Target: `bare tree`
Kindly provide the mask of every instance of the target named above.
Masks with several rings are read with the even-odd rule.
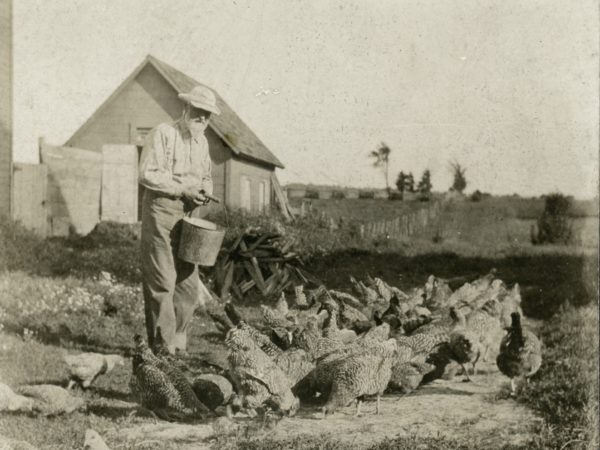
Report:
[[[389,146],[383,142],[382,142],[377,149],[370,152],[369,157],[374,159],[373,164],[374,167],[383,169],[382,170],[385,178],[386,188],[389,194],[390,191],[389,182],[389,157],[391,150]]]

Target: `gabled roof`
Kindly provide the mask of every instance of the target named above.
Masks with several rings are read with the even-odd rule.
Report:
[[[215,93],[217,104],[222,113],[218,116],[213,114],[209,125],[222,140],[240,157],[272,165],[280,168],[284,168],[283,164],[277,158],[242,120],[214,89],[208,87]],[[150,55],[148,55],[144,60],[133,72],[81,127],[73,135],[67,142],[67,146],[92,123],[94,119],[142,70],[149,64],[155,68],[173,88],[178,93],[189,92],[194,86],[203,85],[180,71]]]

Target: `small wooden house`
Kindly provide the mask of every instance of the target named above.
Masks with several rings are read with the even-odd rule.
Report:
[[[148,56],[67,142],[68,146],[100,152],[104,144],[128,144],[137,146],[140,155],[142,150],[145,137],[151,129],[160,123],[178,119],[182,115],[183,103],[178,97],[179,93],[188,92],[200,83],[176,69],[152,56]],[[273,202],[273,183],[277,183],[274,175],[275,169],[284,167],[278,159],[213,88],[222,115],[213,115],[206,133],[212,161],[212,173],[215,195],[223,199],[227,206],[256,211],[261,211]]]

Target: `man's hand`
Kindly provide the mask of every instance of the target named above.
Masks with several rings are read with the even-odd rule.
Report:
[[[209,203],[210,199],[204,195],[204,190],[200,190],[199,194],[198,195],[193,201],[196,205],[205,205]]]

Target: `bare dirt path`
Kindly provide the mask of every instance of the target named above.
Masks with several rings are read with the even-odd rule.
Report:
[[[480,443],[483,448],[498,448],[507,443],[522,444],[531,437],[539,418],[530,410],[508,397],[508,379],[501,375],[493,364],[481,364],[481,371],[468,382],[462,382],[463,376],[457,376],[452,380],[438,380],[407,396],[387,395],[381,400],[381,413],[375,416],[375,402],[368,401],[361,407],[361,417],[354,417],[355,407],[348,407],[325,419],[312,418],[317,408],[302,408],[296,417],[283,419],[276,425],[260,431],[260,435],[276,439],[285,439],[295,435],[324,435],[363,447],[367,447],[378,441],[399,436],[442,436],[473,440]],[[121,438],[130,441],[167,441],[171,444],[178,441],[181,449],[208,448],[212,439],[226,428],[230,431],[235,428],[248,426],[248,419],[239,419],[227,425],[224,418],[211,425],[179,425],[163,423],[146,425],[142,427],[114,430]]]

